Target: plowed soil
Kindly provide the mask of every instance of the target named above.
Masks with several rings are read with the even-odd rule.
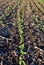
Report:
[[[28,53],[26,55],[22,56],[23,59],[26,63],[26,65],[44,65],[44,31],[43,31],[40,29],[38,24],[36,23],[35,22],[35,17],[39,18],[37,19],[41,21],[42,21],[42,25],[44,26],[44,4],[41,3],[40,0],[27,0],[29,1],[26,0],[26,3],[24,15],[24,23],[23,24],[24,28],[23,32],[24,31],[23,35],[24,39],[25,49],[24,50]],[[19,59],[18,61],[20,53],[19,47],[18,47],[20,43],[19,42],[20,37],[19,34],[19,30],[17,22],[17,17],[18,5],[17,7],[18,0],[0,0],[0,22],[4,22],[2,23],[0,23],[0,65],[1,65],[2,62],[2,65],[19,65]],[[21,14],[19,15],[22,15],[23,2],[21,0],[20,3],[20,12]],[[7,14],[10,13],[9,15]]]

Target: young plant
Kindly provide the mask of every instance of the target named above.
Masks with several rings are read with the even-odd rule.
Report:
[[[19,65],[25,65],[27,64],[23,61],[22,57],[19,57]]]
[[[44,33],[44,24],[43,26],[41,19],[40,22],[36,16],[35,21],[38,25],[41,31],[42,30]]]
[[[21,20],[20,13],[20,8],[19,10],[20,4],[19,6],[20,2],[18,5],[18,14],[17,12],[18,18],[18,25],[20,38],[20,44],[22,45],[19,46],[20,50],[20,54],[19,61],[19,65],[26,65],[25,61],[22,59],[22,55],[25,55],[27,53],[23,51],[24,49],[24,39],[22,35],[23,35],[23,25],[21,25],[24,21],[24,10],[25,10],[23,6],[22,17],[22,18]],[[22,1],[25,2],[24,0]]]

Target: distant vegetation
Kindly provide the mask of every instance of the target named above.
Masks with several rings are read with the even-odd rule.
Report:
[[[44,0],[41,0],[42,3],[44,3]]]

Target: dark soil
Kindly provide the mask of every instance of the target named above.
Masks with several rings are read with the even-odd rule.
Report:
[[[24,23],[22,23],[23,27],[23,33],[24,31],[23,35],[25,47],[24,50],[25,51],[28,53],[26,55],[22,56],[23,59],[26,63],[26,65],[44,65],[44,32],[41,30],[40,29],[37,23],[35,23],[35,19],[33,18],[37,17],[39,21],[40,20],[41,20],[44,27],[44,5],[42,4],[41,3],[39,0],[30,0],[28,1],[26,0],[25,12],[24,15],[25,15],[24,18]],[[16,6],[14,10],[11,12],[9,16],[5,16],[7,15],[5,14],[9,11],[5,11],[7,10],[7,6],[8,8],[12,1],[13,2],[16,0],[11,1],[11,0],[10,1],[8,0],[6,3],[4,0],[0,0],[0,3],[3,5],[1,6],[0,7],[0,21],[4,21],[2,22],[4,23],[0,24],[0,65],[1,65],[2,62],[2,65],[19,65],[19,61],[20,51],[19,47],[20,43],[20,38],[18,26],[17,21],[17,14],[18,6]],[[23,5],[22,0],[20,3],[20,8],[21,14],[22,16],[22,11]],[[2,16],[4,11],[7,12],[3,14],[5,15],[4,17],[5,18],[1,17]],[[14,4],[16,3],[17,5],[17,0],[16,1]]]

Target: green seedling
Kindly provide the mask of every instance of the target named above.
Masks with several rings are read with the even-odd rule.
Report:
[[[41,31],[42,30],[44,33],[44,27],[41,20],[39,21],[36,16],[35,21],[38,25]]]
[[[22,65],[26,65],[27,64],[23,61],[22,60]]]
[[[26,65],[26,64],[23,60],[21,56],[19,59],[19,65]]]
[[[19,57],[19,65],[22,65],[22,57]]]
[[[18,47],[23,50],[24,48],[24,44],[23,44]]]
[[[38,24],[42,25],[42,21],[39,21]]]
[[[36,17],[35,19],[36,23],[38,23],[38,19]]]
[[[23,31],[20,27],[20,34],[23,34]]]
[[[20,50],[21,55],[25,55],[27,53],[22,50]]]
[[[21,56],[21,55],[25,55],[27,53],[25,52],[24,51],[24,39],[22,35],[23,35],[23,27],[22,23],[24,22],[24,8],[23,6],[22,18],[21,20],[20,13],[20,9],[19,11],[20,2],[18,5],[18,14],[17,12],[18,18],[18,26],[19,30],[20,40],[21,45],[19,46],[20,50],[20,54],[19,61],[19,65],[26,65],[26,64],[23,60]],[[25,2],[25,0],[22,1]]]
[[[20,41],[21,44],[22,42],[23,44],[24,40],[21,36]]]

